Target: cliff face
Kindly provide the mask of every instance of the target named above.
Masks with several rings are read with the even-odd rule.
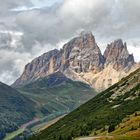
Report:
[[[39,57],[35,59],[30,63],[26,65],[23,73],[21,77],[12,85],[17,86],[18,86],[30,83],[31,82],[42,77],[44,77],[53,73],[60,70],[61,71],[67,73],[65,72],[69,71],[77,73],[92,71],[97,72],[101,71],[103,68],[104,62],[104,58],[100,50],[95,41],[95,39],[92,33],[82,33],[79,35],[80,36],[73,39],[69,42],[63,46],[63,47],[60,51],[56,49],[48,52]]]
[[[104,59],[99,48],[96,43],[95,40],[94,35],[93,37],[92,33],[84,34],[86,33],[81,33],[81,35],[79,37],[75,38],[71,41],[64,45],[63,49],[64,53],[64,55],[63,53],[66,63],[67,67],[65,68],[70,68],[76,72],[79,73],[83,72],[87,72],[91,70],[94,71],[98,71],[103,68],[104,63]]]
[[[30,63],[26,65],[24,71],[22,75],[19,79],[17,79],[13,85],[14,86],[16,87],[24,85],[34,81],[40,78],[42,78],[58,71],[60,71],[68,77],[74,80],[82,81],[87,83],[94,87],[97,90],[101,90],[106,88],[113,84],[122,78],[122,77],[127,75],[135,64],[134,60],[133,55],[130,55],[127,49],[126,43],[123,44],[123,41],[120,39],[115,41],[108,45],[103,56],[96,42],[94,37],[91,32],[82,32],[78,37],[74,38],[70,41],[64,45],[62,49],[58,50],[57,49],[50,51],[35,59]],[[109,71],[111,72],[106,72]]]
[[[133,71],[137,69],[140,65],[135,63],[133,55],[128,52],[126,43],[122,43],[124,42],[120,39],[118,39],[107,45],[107,49],[106,47],[103,57],[104,57],[104,68],[99,72],[95,74],[91,71],[87,73],[82,74],[79,76],[81,76],[93,87],[98,91],[101,91],[106,89],[120,80],[124,77],[126,76]]]
[[[61,65],[61,54],[59,50],[55,49],[56,50],[53,50],[43,54],[43,55],[36,58],[30,63],[26,65],[23,73],[20,78],[16,80],[16,82],[12,85],[14,86],[18,86],[27,84],[34,81],[38,79],[46,76],[53,73],[59,69]]]
[[[111,64],[112,64],[114,69],[118,70],[123,69],[129,67],[131,67],[134,63],[134,59],[133,55],[129,54],[129,52],[128,52],[126,43],[123,44],[123,41],[121,39],[117,39],[119,40],[116,40],[107,46],[107,47],[104,53],[104,57],[106,61],[106,65]]]

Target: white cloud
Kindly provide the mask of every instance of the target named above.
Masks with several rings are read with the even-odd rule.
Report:
[[[128,47],[129,52],[133,54],[136,62],[139,62],[140,60],[140,45],[139,47],[129,46]]]

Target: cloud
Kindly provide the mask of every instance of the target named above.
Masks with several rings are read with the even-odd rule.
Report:
[[[0,50],[0,69],[1,67],[0,71],[1,77],[0,75],[0,80],[6,82],[6,83],[10,83],[13,82],[14,78],[12,77],[16,77],[19,76],[19,71],[20,73],[22,72],[21,67],[21,65],[25,65],[26,63],[29,59],[29,55],[28,53],[24,54],[13,51],[9,51],[9,52],[6,50]],[[23,67],[22,68],[23,70]]]
[[[5,16],[0,15],[0,30],[12,30],[22,32],[23,34],[15,47],[11,47],[11,44],[6,47],[0,48],[0,52],[11,53],[16,57],[5,55],[6,58],[0,62],[4,65],[4,69],[1,64],[0,66],[2,75],[3,78],[7,70],[10,74],[11,70],[13,74],[7,79],[12,79],[3,81],[12,81],[16,79],[17,75],[21,74],[21,68],[23,71],[24,64],[26,63],[38,55],[51,49],[55,47],[60,49],[60,44],[65,41],[70,39],[77,34],[82,30],[88,30],[92,31],[96,38],[98,44],[101,46],[102,50],[104,49],[107,43],[108,43],[117,38],[121,38],[128,42],[129,50],[134,53],[137,60],[140,59],[137,52],[139,50],[140,44],[139,45],[140,39],[139,40],[140,32],[140,14],[139,10],[140,8],[140,4],[139,0],[87,0],[89,1],[81,0],[56,0],[47,2],[43,0],[42,1],[36,0],[32,0],[31,2],[26,0],[22,1],[16,0],[7,0],[3,1],[1,0],[0,11],[5,11]],[[24,10],[9,11],[12,9],[19,9],[24,7]],[[134,41],[138,49],[133,48]],[[99,44],[105,44],[103,47]],[[0,53],[0,57],[2,57],[2,53]],[[9,68],[7,66],[10,62]],[[44,3],[46,7],[43,6]],[[16,70],[16,75],[14,74]]]
[[[24,5],[28,6],[31,6],[33,4],[29,1],[31,0],[3,0],[5,1],[1,0],[0,1],[0,8],[1,14],[7,13],[10,9],[20,6],[26,6]]]
[[[113,39],[122,37],[123,38],[132,38],[136,37],[140,35],[140,15],[138,11],[140,7],[139,0],[130,1],[132,0],[107,0],[109,1],[103,0],[88,0],[88,2],[84,0],[66,0],[60,5],[55,5],[48,10],[40,9],[41,10],[36,9],[29,11],[24,12],[17,14],[16,19],[17,24],[30,36],[31,40],[36,40],[45,42],[54,43],[54,44],[63,39],[71,38],[75,33],[82,29],[88,30],[92,30],[94,34],[102,38],[111,38]]]
[[[107,5],[105,0],[100,0],[100,2],[96,0],[95,1],[91,0],[87,3],[84,2],[86,1],[80,0],[66,0],[62,5],[58,4],[53,5],[53,7],[44,9],[35,9],[28,11],[21,12],[16,15],[16,22],[19,28],[23,30],[25,35],[23,40],[26,45],[24,46],[29,47],[27,46],[31,47],[35,40],[36,40],[43,43],[49,43],[54,45],[60,41],[65,40],[69,38],[72,38],[78,31],[83,29],[88,30],[92,30],[96,29],[97,26],[103,19],[108,13],[112,5],[112,3],[107,3]],[[107,6],[102,7],[102,4]]]

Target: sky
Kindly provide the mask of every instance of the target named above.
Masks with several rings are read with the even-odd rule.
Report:
[[[127,42],[128,49],[130,53],[133,53],[136,61],[140,61],[140,54],[139,56],[140,48],[140,11],[139,13],[140,5],[140,0],[87,0],[89,1],[81,0],[0,0],[0,81],[1,81],[7,84],[12,84],[22,73],[26,64],[36,57],[52,49],[56,48],[60,48],[68,41],[72,38],[78,35],[83,30],[92,32],[96,39],[96,42],[103,52],[107,44],[118,38],[122,38],[124,42]]]

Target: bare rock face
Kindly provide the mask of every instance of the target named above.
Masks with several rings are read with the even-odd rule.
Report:
[[[61,64],[61,54],[59,50],[55,49],[56,50],[53,50],[43,54],[43,55],[36,58],[30,63],[26,65],[23,73],[20,78],[16,80],[16,82],[12,85],[14,86],[18,86],[27,84],[34,81],[38,79],[46,76],[55,72],[60,68]]]
[[[102,55],[100,50],[95,41],[95,39],[92,33],[87,32],[89,33],[82,32],[79,36],[73,39],[69,42],[63,46],[63,47],[60,51],[56,49],[48,52],[39,57],[35,59],[30,63],[26,65],[24,71],[22,75],[13,85],[14,86],[19,86],[27,84],[34,81],[38,79],[49,75],[55,72],[60,71],[65,73],[66,75],[67,71],[70,71],[72,73],[76,72],[77,73],[92,71],[97,72],[101,71],[103,68],[104,62],[104,58]],[[73,77],[72,75],[68,77],[70,78]]]
[[[126,44],[120,39],[116,40],[108,45],[103,56],[96,42],[94,37],[91,32],[82,32],[78,37],[74,38],[63,46],[63,48],[59,50],[55,49],[44,54],[35,59],[30,63],[26,65],[23,73],[19,79],[17,79],[13,85],[14,87],[18,87],[24,85],[25,85],[38,79],[41,78],[45,77],[58,71],[59,71],[69,78],[76,81],[81,81],[87,83],[98,91],[104,90],[105,89],[119,81],[119,80],[125,76],[126,76],[131,72],[135,70],[136,68],[133,55],[129,54]]]
[[[123,41],[121,39],[117,39],[119,40],[116,40],[107,46],[107,47],[104,53],[104,57],[106,62],[105,63],[106,65],[111,64],[112,64],[114,69],[118,70],[126,68],[128,68],[132,67],[132,66],[134,63],[134,58],[132,54],[129,54],[128,50],[127,49],[126,43],[123,44]]]
[[[88,33],[82,32],[79,37],[75,38],[66,44],[64,45],[63,50],[63,57],[65,61],[65,65],[64,70],[68,68],[78,73],[91,71],[91,70],[96,72],[101,70],[103,68],[104,62],[104,57],[102,55],[100,50],[95,41],[95,39],[92,33]]]

